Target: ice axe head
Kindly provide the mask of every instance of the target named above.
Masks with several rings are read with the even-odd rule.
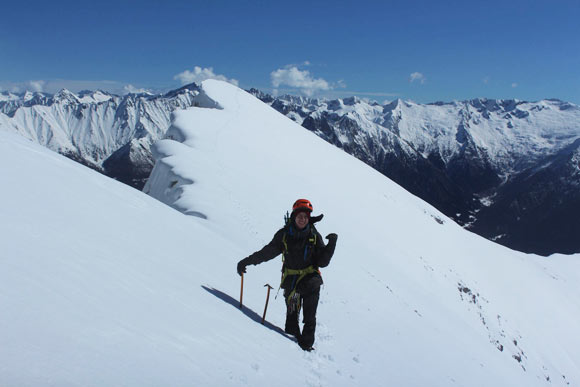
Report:
[[[266,302],[264,310],[264,312],[261,323],[264,324],[265,320],[268,303],[270,293],[270,289],[273,289],[273,287],[268,284],[267,284],[263,286],[266,287],[267,287],[267,293]]]

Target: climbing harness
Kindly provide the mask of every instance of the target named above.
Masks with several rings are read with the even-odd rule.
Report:
[[[281,286],[283,284],[287,276],[290,275],[298,276],[293,279],[292,285],[291,289],[292,289],[287,298],[288,302],[293,297],[296,292],[296,288],[301,280],[308,274],[316,273],[320,273],[318,269],[313,266],[309,266],[304,269],[298,269],[300,270],[284,268],[281,282]]]

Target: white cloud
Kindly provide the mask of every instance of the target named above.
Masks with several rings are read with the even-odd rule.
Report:
[[[518,87],[518,83],[515,83],[515,82],[511,84],[512,89],[513,88],[517,88]]]
[[[125,94],[135,94],[148,93],[151,91],[143,88],[137,88],[130,84],[129,84],[125,86],[124,87]]]
[[[426,80],[425,76],[421,73],[419,72],[415,72],[411,74],[410,75],[409,82],[412,83],[416,81],[420,82],[420,84],[424,84]]]
[[[21,93],[26,91],[37,92],[41,92],[46,91],[47,82],[43,80],[29,80],[31,81],[17,82],[4,82],[0,84],[0,90],[5,90],[14,93]]]
[[[311,96],[318,91],[330,90],[334,88],[325,80],[321,78],[316,79],[311,76],[309,71],[305,70],[304,71],[300,70],[295,66],[287,67],[273,71],[270,75],[272,84],[274,88],[274,94],[277,94],[277,89],[283,85],[298,89],[308,96]],[[345,87],[344,82],[340,81],[340,87]]]
[[[44,87],[46,83],[46,82],[42,80],[39,80],[35,81],[29,81],[28,84],[31,91],[38,92],[43,92]]]
[[[223,75],[215,74],[212,67],[206,68],[202,68],[196,65],[192,71],[186,70],[183,72],[174,76],[174,79],[180,81],[182,85],[183,85],[195,82],[195,83],[199,83],[207,79],[215,79],[225,81],[233,84],[237,86],[239,82],[234,79],[229,79]]]

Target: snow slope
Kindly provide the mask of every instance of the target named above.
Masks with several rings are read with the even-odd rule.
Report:
[[[0,386],[133,386],[352,385],[449,386],[575,385],[580,384],[578,320],[580,316],[578,282],[580,275],[578,255],[544,258],[512,252],[467,232],[372,169],[306,131],[242,91],[222,82],[206,81],[198,103],[221,108],[196,108],[177,114],[170,135],[177,140],[162,140],[156,151],[159,158],[148,189],[193,216],[186,216],[151,198],[13,134],[0,132],[0,245]],[[339,233],[338,248],[330,266],[322,271],[326,282],[319,305],[316,352],[306,353],[280,332],[284,319],[283,299],[270,300],[266,327],[258,323],[265,299],[265,282],[278,286],[280,260],[248,267],[244,296],[245,310],[238,310],[239,278],[234,269],[237,261],[266,243],[281,224],[284,211],[298,196],[312,199],[316,213],[325,212],[319,231]],[[260,124],[247,124],[253,114],[260,118]]]
[[[573,295],[578,295],[579,256],[553,256],[549,259],[514,252],[465,231],[427,204],[417,199],[372,169],[321,140],[241,90],[221,82],[206,81],[197,101],[200,107],[177,113],[167,139],[159,142],[155,149],[157,162],[145,191],[184,212],[206,218],[209,227],[245,249],[247,255],[268,241],[281,222],[283,210],[299,197],[311,198],[317,211],[327,213],[320,227],[323,234],[330,231],[339,233],[339,244],[332,265],[323,272],[327,281],[319,314],[320,326],[317,360],[325,359],[325,367],[333,363],[327,357],[340,360],[341,368],[352,369],[358,382],[374,384],[383,373],[403,384],[447,385],[453,379],[464,385],[507,385],[511,383],[541,384],[548,379],[563,383],[578,376],[578,328],[574,322],[580,311]],[[259,278],[257,284],[275,279],[280,262],[250,268],[250,274]]]

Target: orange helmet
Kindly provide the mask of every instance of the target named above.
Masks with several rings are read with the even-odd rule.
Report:
[[[306,199],[299,199],[293,204],[292,211],[294,213],[303,210],[308,211],[309,213],[313,211],[313,207],[310,201]]]

